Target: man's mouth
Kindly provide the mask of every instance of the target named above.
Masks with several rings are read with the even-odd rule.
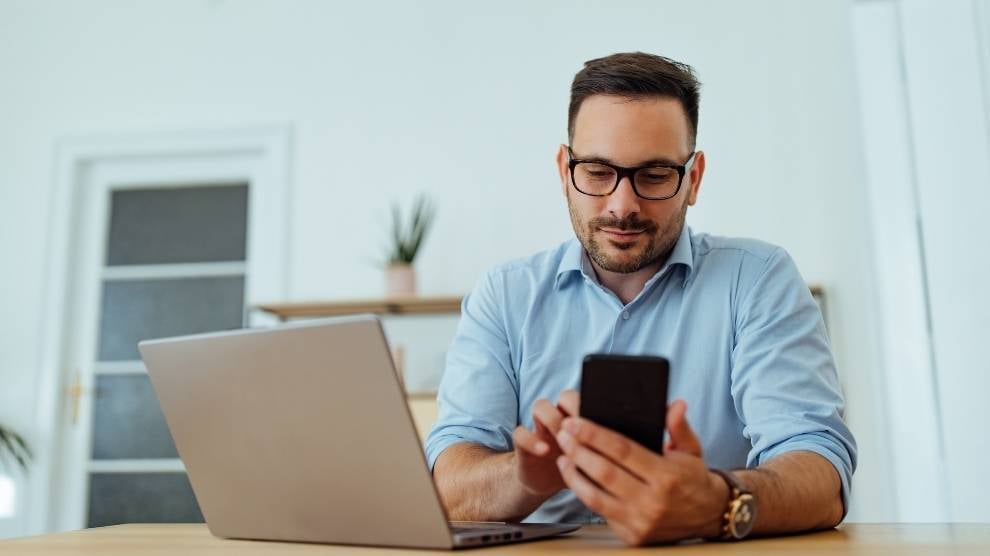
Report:
[[[598,228],[607,235],[611,239],[618,241],[633,241],[639,237],[646,230],[620,230],[620,229],[601,227],[603,228]]]

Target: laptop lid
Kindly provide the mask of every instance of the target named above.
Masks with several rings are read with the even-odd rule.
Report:
[[[210,532],[219,537],[451,549],[451,534],[392,363],[380,322],[375,316],[355,316],[291,324],[269,329],[240,330],[141,342],[138,346]]]

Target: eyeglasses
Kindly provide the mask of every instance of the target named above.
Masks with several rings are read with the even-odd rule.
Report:
[[[592,196],[609,196],[617,189],[620,182],[624,177],[629,177],[634,191],[640,198],[651,200],[664,200],[674,197],[678,193],[685,174],[696,153],[692,153],[683,165],[648,165],[629,168],[614,165],[603,161],[576,159],[570,147],[567,147],[572,185],[581,193]]]

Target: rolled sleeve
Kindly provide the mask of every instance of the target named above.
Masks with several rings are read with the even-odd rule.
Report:
[[[843,419],[844,401],[820,311],[792,260],[785,251],[779,248],[772,253],[746,293],[737,313],[736,336],[732,352],[731,388],[737,414],[743,423],[743,433],[753,445],[747,457],[747,467],[755,467],[783,453],[804,450],[819,454],[834,466],[840,478],[843,509],[847,512],[852,477],[856,464],[856,442]]]
[[[504,319],[501,314],[505,306],[501,298],[504,293],[497,273],[489,272],[462,302],[461,317],[455,337],[447,353],[446,363],[438,394],[438,418],[423,444],[427,460],[431,470],[440,454],[451,445],[464,442],[482,445],[499,452],[512,449],[511,435],[518,421],[518,386],[512,366]]]

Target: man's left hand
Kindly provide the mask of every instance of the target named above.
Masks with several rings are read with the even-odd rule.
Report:
[[[670,437],[661,456],[620,434],[581,417],[568,417],[556,437],[562,453],[557,462],[565,483],[586,506],[606,518],[610,526],[623,541],[634,546],[689,538],[718,536],[721,531],[721,517],[729,497],[728,487],[722,478],[708,470],[702,458],[701,444],[686,420],[686,402],[678,399],[669,406],[666,422]]]

